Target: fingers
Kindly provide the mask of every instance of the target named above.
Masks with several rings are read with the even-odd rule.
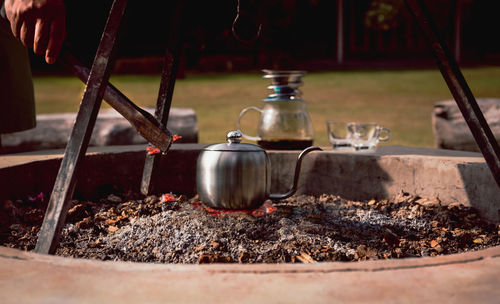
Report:
[[[50,31],[50,24],[47,20],[43,19],[38,19],[36,24],[35,31],[33,50],[37,55],[45,55],[47,48],[49,39]]]
[[[32,48],[36,54],[43,55],[48,63],[54,63],[58,56],[66,35],[65,24],[66,20],[65,13],[65,6],[63,0],[41,0],[37,1],[13,0],[5,0],[4,4],[6,16],[10,23],[13,35],[21,41],[27,48]]]
[[[50,26],[49,39],[45,56],[46,62],[50,64],[54,63],[59,55],[62,45],[66,35],[65,26],[65,22],[66,22],[64,14],[61,14],[54,18]]]
[[[33,47],[34,39],[35,26],[34,21],[30,20],[32,19],[26,19],[22,24],[20,31],[19,37],[18,37],[26,47],[31,48]]]
[[[5,1],[4,2],[4,7],[6,16],[9,21],[12,33],[15,37],[19,39],[20,37],[20,32],[22,24],[22,22],[20,19],[20,15],[16,9],[15,4],[13,1],[7,0]]]
[[[12,19],[14,20],[10,20],[11,28],[13,34],[16,38],[21,39],[21,29],[23,25],[24,22],[23,22],[25,18],[21,18],[20,16],[14,16],[16,17]]]

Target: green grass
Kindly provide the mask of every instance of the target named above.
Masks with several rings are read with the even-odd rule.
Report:
[[[304,76],[303,97],[308,103],[308,110],[312,118],[315,134],[315,144],[328,145],[325,120],[376,122],[389,128],[392,136],[388,144],[424,147],[433,147],[433,137],[431,123],[431,113],[435,102],[452,98],[450,93],[439,71],[435,70],[359,71],[347,71],[312,73]],[[262,79],[260,73],[238,74],[187,74],[186,78],[177,80],[172,107],[190,107],[196,111],[198,121],[200,142],[222,142],[227,131],[235,128],[236,120],[241,109],[248,106],[263,106],[261,99],[267,95],[268,80]],[[35,77],[34,81],[37,104],[37,113],[49,113],[77,111],[85,87],[76,78],[66,77]],[[155,107],[159,84],[159,75],[119,75],[112,77],[111,82],[139,106]],[[463,72],[475,97],[493,97],[500,98],[500,67],[463,68]],[[246,133],[256,134],[257,113],[246,115],[242,125]]]

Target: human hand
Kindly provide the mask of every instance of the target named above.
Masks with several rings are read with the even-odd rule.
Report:
[[[50,64],[54,63],[59,55],[62,45],[66,35],[66,15],[65,6],[63,0],[5,0],[5,10],[7,18],[10,21],[11,29],[15,37],[19,39],[27,48],[32,48],[35,53],[39,55],[44,55],[46,62]]]

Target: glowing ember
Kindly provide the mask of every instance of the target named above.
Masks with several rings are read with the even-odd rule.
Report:
[[[150,145],[146,147],[146,151],[148,152],[148,155],[152,155],[161,153],[161,150],[158,148]],[[183,137],[177,134],[174,134],[172,140],[172,142],[175,142],[182,138]]]
[[[199,207],[203,207],[206,212],[212,215],[217,216],[224,216],[231,213],[238,213],[250,215],[256,217],[262,217],[268,214],[275,212],[277,208],[267,202],[262,205],[258,208],[254,209],[234,210],[228,210],[216,209],[206,206],[200,202],[193,202],[194,207],[198,208]]]
[[[158,148],[150,146],[148,146],[147,148],[146,146],[146,151],[148,151],[148,155],[158,154],[161,153],[161,150]]]
[[[171,194],[164,194],[161,196],[160,203],[163,203],[176,201],[178,200]]]
[[[183,137],[177,134],[174,134],[172,140],[174,142],[175,142]]]

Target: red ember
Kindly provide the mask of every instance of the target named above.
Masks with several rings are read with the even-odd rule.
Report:
[[[175,142],[183,137],[177,134],[174,134],[173,137],[172,141]]]
[[[148,155],[158,154],[161,153],[161,150],[158,148],[150,145],[146,147],[146,151],[148,152]],[[183,137],[177,134],[174,134],[172,140],[174,143]]]
[[[158,148],[150,146],[148,146],[147,148],[146,146],[146,151],[148,151],[148,155],[158,154],[161,153],[161,150]]]
[[[160,203],[163,203],[176,201],[178,200],[171,194],[163,194],[161,197]]]

